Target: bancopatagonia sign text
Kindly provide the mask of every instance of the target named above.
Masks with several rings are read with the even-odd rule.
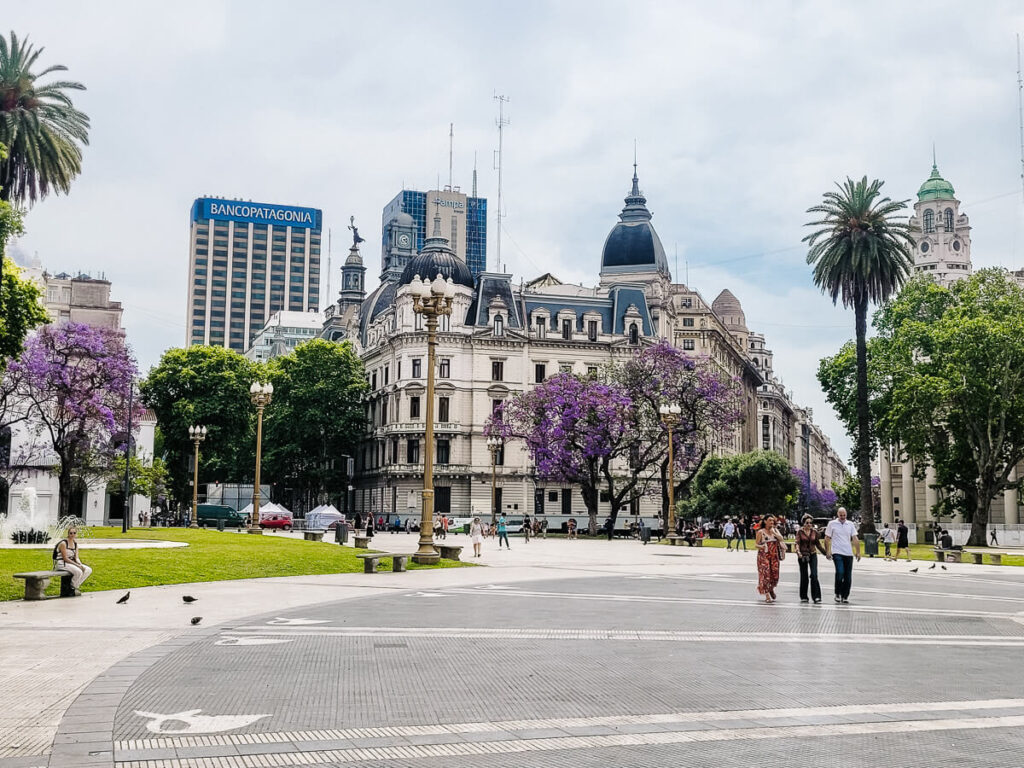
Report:
[[[247,202],[209,199],[203,199],[202,218],[241,221],[259,224],[268,224],[307,228],[319,228],[321,224],[321,211],[317,209]]]
[[[434,199],[434,203],[442,207],[448,207],[456,209],[461,209],[465,207],[465,204],[463,202],[454,200],[445,200],[438,197]]]

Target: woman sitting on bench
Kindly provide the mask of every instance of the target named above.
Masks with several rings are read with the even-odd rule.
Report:
[[[72,574],[72,585],[76,595],[80,594],[80,585],[91,576],[92,568],[81,562],[78,555],[77,530],[74,526],[67,531],[67,538],[59,541],[53,551],[54,565],[54,570],[66,570]]]

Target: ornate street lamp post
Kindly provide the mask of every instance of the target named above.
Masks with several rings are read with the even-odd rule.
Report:
[[[253,382],[250,387],[250,395],[252,403],[256,406],[258,415],[256,447],[255,478],[252,504],[253,508],[248,534],[262,534],[259,523],[261,451],[262,445],[262,424],[264,408],[271,403],[273,391],[273,384]]]
[[[499,437],[493,436],[488,438],[486,442],[491,458],[492,479],[491,488],[492,529],[496,522],[497,514],[498,514],[496,502],[496,457],[503,444],[503,440]]]
[[[435,355],[438,318],[443,315],[450,315],[455,291],[453,282],[439,274],[433,281],[423,280],[417,274],[409,284],[413,298],[413,312],[424,316],[427,332],[427,380],[425,426],[424,471],[419,547],[411,560],[421,564],[435,564],[440,558],[433,544],[433,526],[434,492],[433,483]]]
[[[188,430],[190,439],[194,444],[194,468],[193,491],[192,517],[190,528],[198,528],[198,480],[199,458],[199,445],[206,439],[207,431],[206,426],[189,426]]]
[[[677,404],[664,404],[659,407],[659,412],[663,425],[667,428],[668,436],[668,500],[669,504],[667,526],[668,530],[663,533],[667,535],[674,534],[676,525],[675,516],[674,489],[674,448],[673,431],[680,422],[681,407]]]

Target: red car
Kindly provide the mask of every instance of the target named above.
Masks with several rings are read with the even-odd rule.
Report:
[[[285,531],[291,531],[293,524],[292,517],[285,515],[272,513],[266,516],[261,516],[260,525],[260,529],[273,528],[279,528]]]

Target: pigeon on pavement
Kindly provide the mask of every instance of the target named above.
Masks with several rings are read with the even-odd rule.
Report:
[[[916,567],[910,570],[911,573],[915,573],[918,572],[918,567]]]
[[[203,617],[194,617],[190,620],[192,625],[197,625],[201,622],[202,618]]]
[[[186,595],[182,597],[183,602],[187,604],[194,602],[198,599],[194,597],[189,595]]]
[[[947,570],[946,566],[944,565],[942,565],[941,568],[943,570]]]
[[[936,564],[933,563],[929,568],[930,569],[934,569],[936,568]]]
[[[117,601],[117,604],[124,604],[128,602],[130,595],[130,591],[129,591],[122,597]]]

